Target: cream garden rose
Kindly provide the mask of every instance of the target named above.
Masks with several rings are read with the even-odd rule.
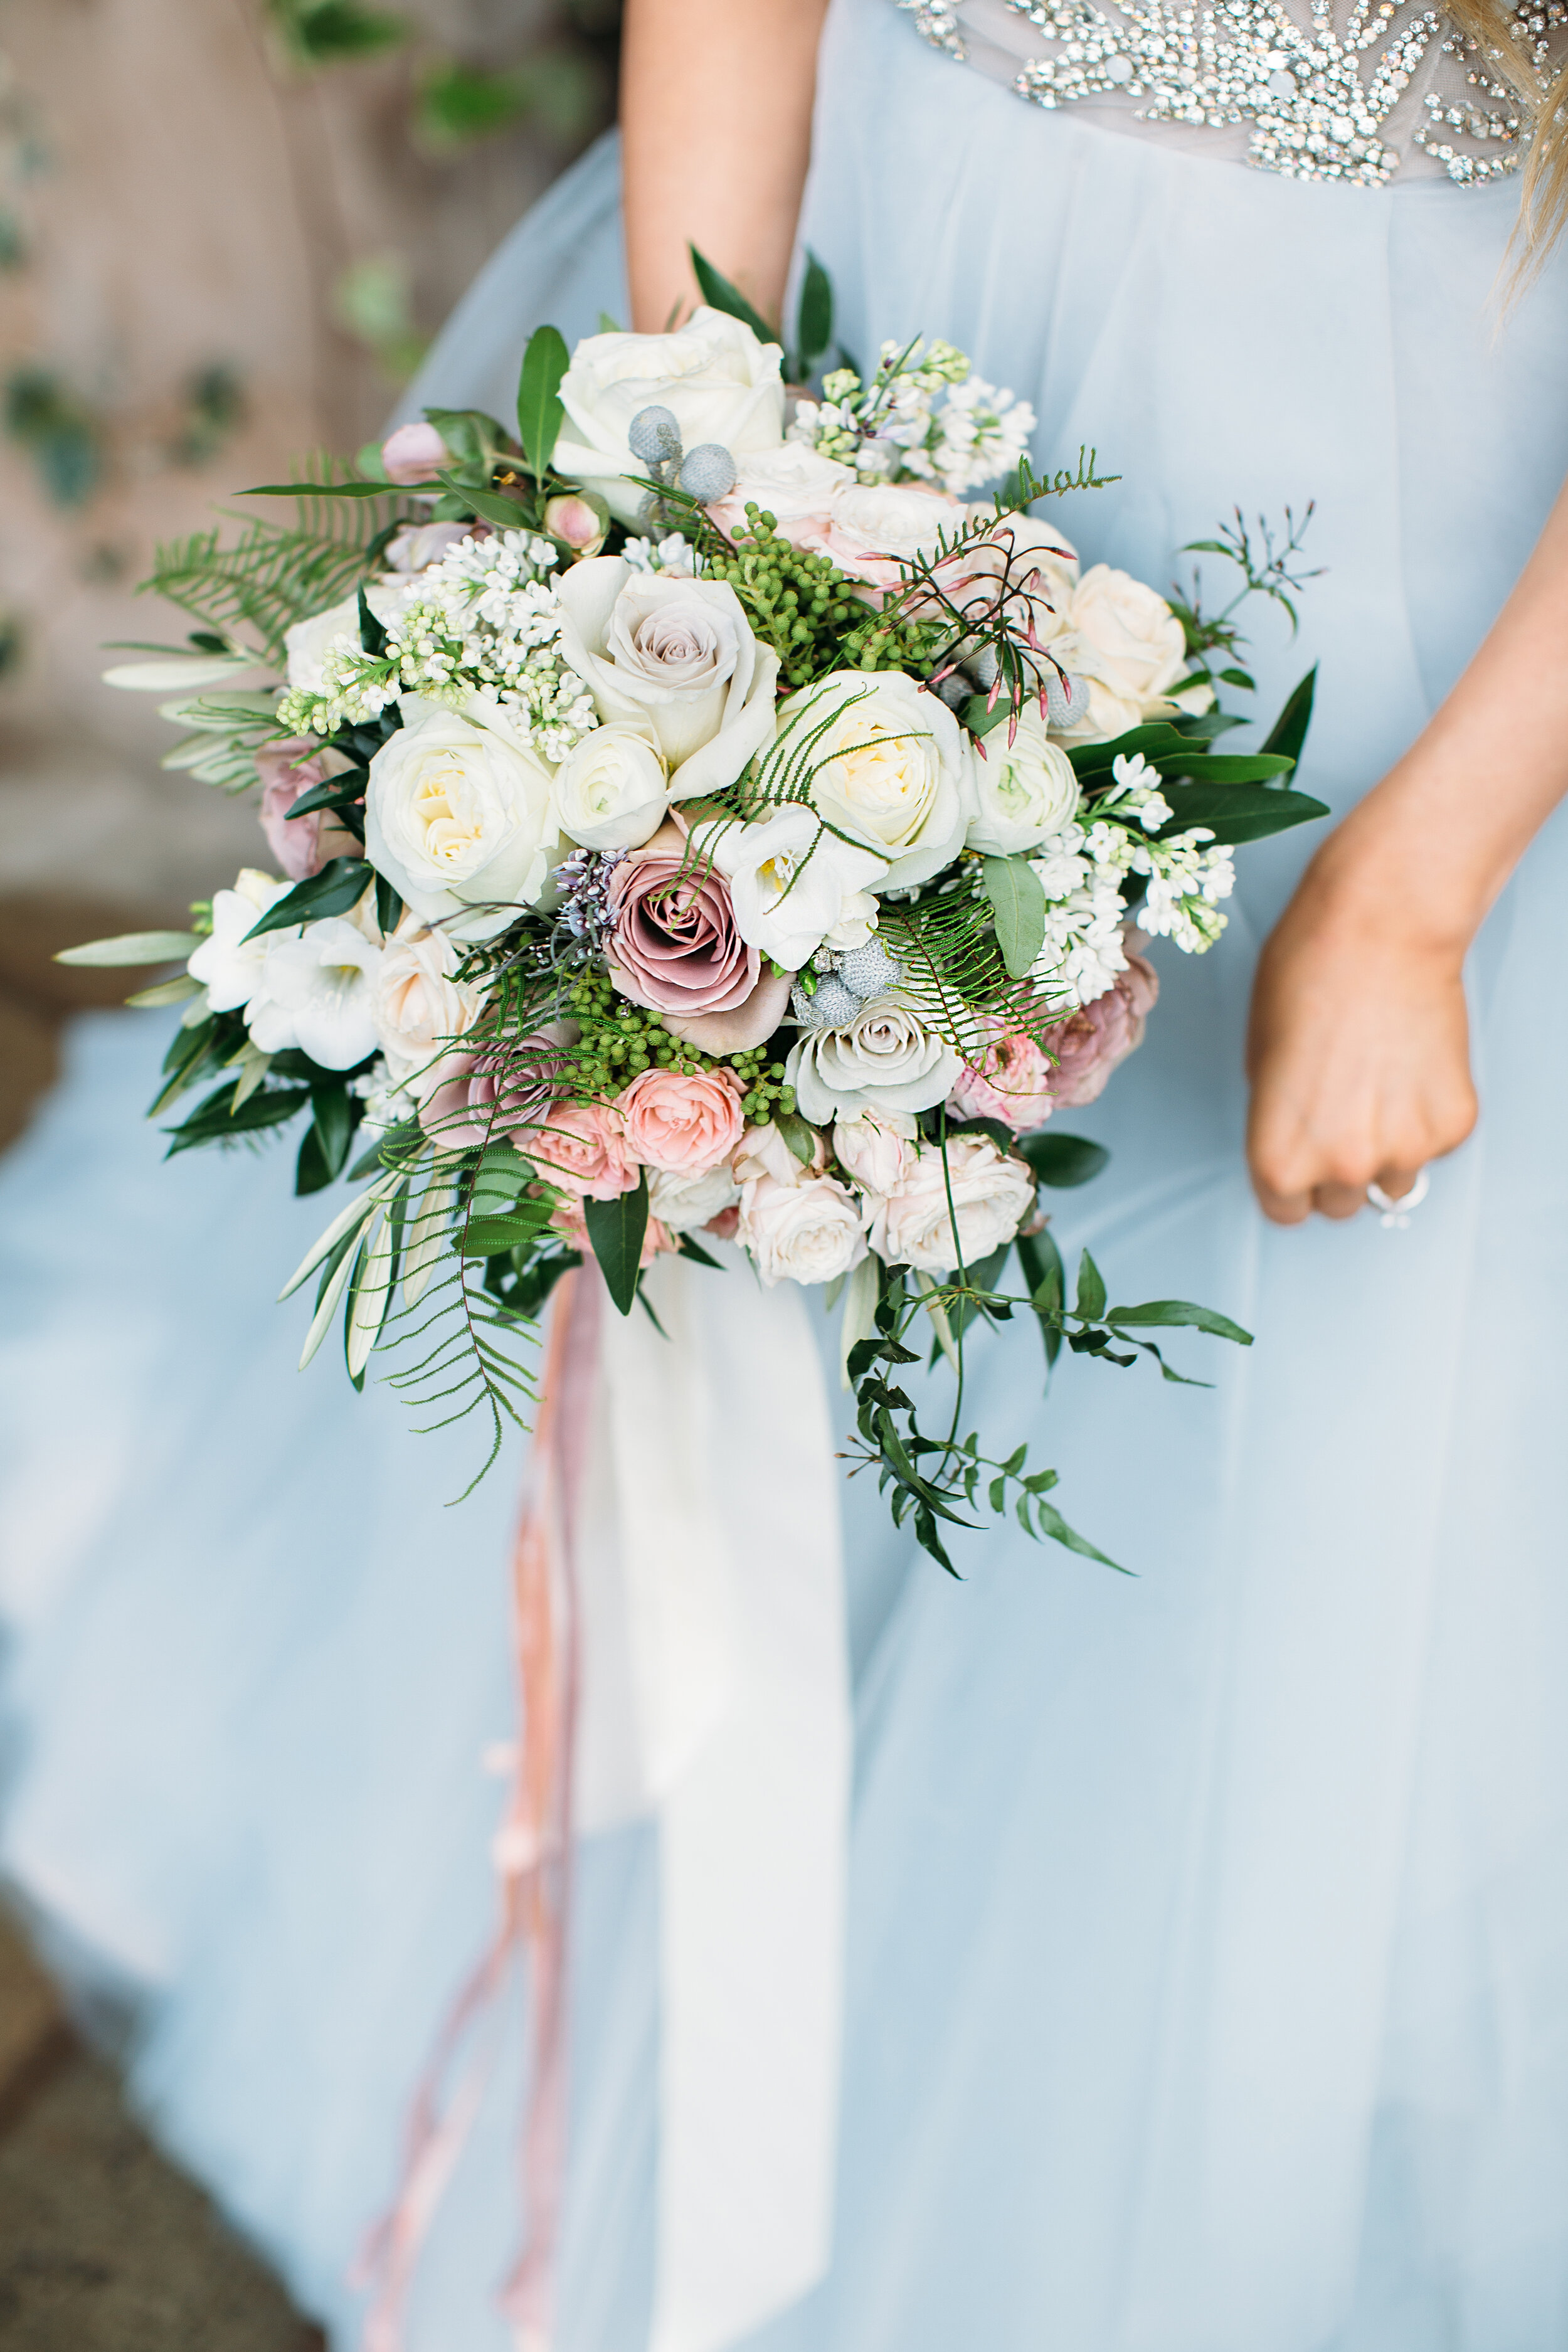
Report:
[[[884,589],[896,587],[903,578],[900,564],[917,555],[933,553],[942,534],[950,538],[963,528],[968,511],[962,503],[941,493],[906,486],[863,486],[857,482],[839,487],[830,498],[822,548],[849,576]]]
[[[961,1057],[946,1041],[925,1028],[902,997],[892,992],[871,999],[844,1027],[814,1031],[799,1039],[786,1058],[786,1077],[795,1087],[797,1107],[805,1119],[818,1124],[854,1118],[858,1113],[919,1112],[946,1099],[963,1067]]]
[[[440,924],[457,940],[489,939],[515,920],[520,908],[539,902],[560,844],[550,771],[528,748],[460,715],[405,698],[405,723],[371,761],[365,804],[365,855],[426,924]]]
[[[834,1153],[850,1179],[865,1192],[879,1194],[891,1192],[903,1179],[910,1148],[918,1133],[915,1118],[903,1111],[889,1110],[879,1112],[863,1111],[837,1120],[833,1130]]]
[[[966,837],[967,847],[1002,856],[1032,851],[1073,820],[1079,800],[1078,781],[1066,751],[1049,740],[1037,706],[1031,704],[1022,713],[1011,745],[1006,722],[991,729],[984,740],[984,757],[976,756],[973,766],[974,814],[970,818]]]
[[[847,1273],[868,1255],[858,1206],[845,1186],[828,1175],[805,1176],[801,1181],[780,1182],[763,1174],[742,1186],[738,1236],[753,1257],[762,1282],[769,1287],[784,1279],[810,1286],[832,1281]]]
[[[323,664],[327,654],[338,646],[360,646],[360,620],[357,593],[331,608],[294,624],[285,633],[286,673],[289,688],[319,694],[323,688]],[[365,583],[366,601],[376,619],[384,625],[395,617],[405,593],[405,582],[372,580]]]
[[[773,737],[778,656],[757,644],[735,592],[726,583],[637,571],[620,557],[599,557],[576,564],[559,580],[563,656],[588,685],[602,719],[650,729],[670,770],[670,797],[691,798],[727,788]]]
[[[1167,711],[1173,702],[1191,711],[1206,709],[1214,698],[1206,683],[1183,688],[1186,655],[1183,627],[1164,599],[1152,589],[1122,572],[1100,563],[1083,574],[1072,591],[1066,617],[1075,643],[1068,667],[1090,679],[1091,703],[1088,732],[1107,738]]]
[[[562,831],[582,847],[601,851],[641,847],[656,834],[668,811],[669,795],[667,767],[649,727],[632,721],[617,721],[595,729],[574,748],[555,774],[556,811]]]
[[[405,919],[386,943],[374,979],[371,1013],[393,1083],[406,1087],[421,1100],[441,1082],[443,1049],[466,1033],[477,1020],[484,998],[479,988],[457,983],[459,954],[447,936]]]
[[[627,433],[635,416],[649,404],[667,407],[675,415],[687,450],[710,442],[721,443],[738,460],[751,452],[776,448],[784,440],[784,397],[779,345],[763,342],[741,320],[702,306],[679,330],[668,334],[601,333],[579,341],[559,391],[566,416],[552,460],[557,472],[596,491],[624,522],[635,522],[644,496],[645,465],[632,455]]]
[[[779,756],[809,764],[811,803],[836,826],[863,841],[889,862],[882,887],[901,888],[930,878],[958,854],[973,809],[973,759],[963,731],[946,705],[903,673],[840,671],[792,696],[780,707]]]
[[[730,1164],[723,1162],[697,1173],[648,1167],[650,1215],[676,1234],[701,1229],[716,1216],[737,1203],[742,1191]]]
[[[915,1146],[903,1181],[877,1208],[868,1231],[871,1246],[885,1260],[933,1274],[950,1272],[958,1263],[952,1213],[956,1213],[957,1238],[966,1267],[977,1265],[1016,1234],[1037,1197],[1035,1178],[1025,1161],[1004,1152],[986,1136],[960,1135],[948,1138],[945,1171],[941,1150],[931,1143]]]
[[[712,520],[730,536],[748,528],[745,509],[749,501],[773,515],[782,534],[795,545],[816,549],[825,547],[834,494],[854,487],[857,478],[851,467],[800,445],[788,443],[778,448],[748,454],[739,459],[734,489],[708,509]]]

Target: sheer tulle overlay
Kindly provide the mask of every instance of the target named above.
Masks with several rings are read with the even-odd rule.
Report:
[[[1113,1146],[1110,1175],[1057,1207],[1063,1246],[1089,1243],[1121,1296],[1196,1296],[1258,1332],[1247,1356],[1194,1339],[1174,1352],[1211,1391],[1068,1363],[1043,1410],[1037,1342],[1020,1328],[976,1348],[974,1413],[1064,1466],[1063,1507],[1135,1578],[993,1533],[953,1584],[890,1532],[861,1481],[846,1501],[859,1718],[837,2257],[826,2283],[752,2341],[757,2352],[1541,2352],[1568,2334],[1568,1781],[1565,1391],[1557,1331],[1568,1268],[1568,1175],[1551,1009],[1568,836],[1554,821],[1504,897],[1473,958],[1474,1041],[1486,1117],[1407,1229],[1268,1229],[1240,1169],[1242,1022],[1255,951],[1311,843],[1301,834],[1251,852],[1226,939],[1201,962],[1167,956],[1149,1044],[1073,1127]],[[68,1080],[0,1175],[13,1790],[5,1857],[81,1971],[134,2000],[136,2091],[165,2137],[350,2341],[349,2259],[392,2179],[402,2099],[488,1916],[485,1742],[508,1729],[503,1557],[517,1465],[447,1512],[472,1455],[462,1433],[415,1441],[385,1394],[355,1399],[329,1362],[295,1381],[300,1318],[269,1304],[320,1216],[286,1200],[282,1169],[243,1156],[164,1170],[134,1119],[160,1042],[129,1015],[81,1024]],[[806,239],[833,269],[851,351],[923,325],[1035,402],[1053,465],[1091,440],[1120,483],[1059,510],[1081,550],[1158,581],[1226,511],[1316,500],[1300,639],[1265,614],[1255,650],[1267,708],[1316,659],[1321,685],[1305,782],[1343,809],[1418,729],[1500,605],[1568,465],[1568,264],[1555,262],[1500,327],[1490,304],[1517,199],[1510,187],[1303,185],[1037,110],[930,50],[888,0],[846,0],[830,19]],[[577,1892],[574,2093],[562,2352],[635,2352],[647,2340],[654,2164],[656,1877],[647,1832],[588,1841]],[[614,143],[604,142],[514,234],[438,344],[416,396],[506,407],[525,328],[548,315],[571,336],[623,310]],[[414,2352],[500,2352],[490,2305],[513,2231],[515,2089],[505,2068],[437,2229],[413,2315]]]

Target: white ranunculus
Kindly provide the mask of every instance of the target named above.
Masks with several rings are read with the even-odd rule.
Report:
[[[728,583],[637,570],[620,557],[600,557],[575,564],[558,581],[563,659],[588,683],[602,719],[651,726],[670,771],[670,798],[693,798],[726,789],[773,737],[778,656],[757,644],[737,596]]]
[[[634,417],[649,404],[668,407],[677,418],[685,449],[719,442],[738,460],[747,453],[777,447],[784,439],[784,398],[779,345],[762,342],[743,322],[703,306],[678,331],[663,335],[606,332],[579,341],[559,391],[566,415],[552,461],[557,472],[598,492],[624,522],[637,520],[647,467],[631,454],[627,435]]]
[[[800,971],[829,935],[844,926],[857,929],[864,895],[883,884],[888,869],[886,859],[831,834],[811,808],[798,803],[781,805],[773,814],[753,824],[731,822],[697,826],[691,836],[694,852],[707,856],[729,882],[736,925],[742,939],[787,971]]]
[[[908,1113],[889,1110],[881,1112],[864,1112],[837,1120],[833,1132],[834,1151],[850,1179],[864,1192],[879,1194],[889,1192],[901,1181],[908,1163],[909,1150],[918,1132],[915,1119]]]
[[[784,1279],[805,1285],[828,1283],[847,1273],[868,1255],[858,1206],[844,1185],[827,1175],[808,1176],[797,1182],[781,1183],[765,1175],[751,1180],[742,1189],[738,1237],[754,1259],[761,1280],[769,1287]]]
[[[550,772],[528,749],[457,714],[405,699],[405,722],[371,761],[365,804],[365,854],[418,917],[464,940],[489,938],[514,920],[521,907],[536,903],[544,890],[559,843]]]
[[[1158,716],[1167,709],[1172,690],[1184,676],[1185,645],[1182,625],[1162,595],[1127,573],[1099,563],[1083,575],[1073,591],[1067,617],[1079,643],[1069,667],[1098,682],[1119,705],[1135,708],[1140,718]]]
[[[284,633],[289,688],[316,693],[322,691],[324,656],[334,647],[344,644],[357,650],[361,642],[357,593],[331,608],[294,624]],[[400,609],[407,584],[405,581],[385,582],[377,580],[365,583],[366,598],[374,617],[386,625]]]
[[[374,980],[372,1013],[393,1084],[410,1087],[419,1098],[438,1082],[436,1067],[444,1049],[473,1025],[482,1006],[483,992],[476,986],[458,984],[458,953],[444,933],[415,926],[406,917],[385,945]]]
[[[268,1054],[296,1047],[326,1069],[347,1069],[376,1050],[375,983],[382,952],[355,923],[341,916],[309,924],[297,935],[269,934],[261,986],[247,1007],[247,1025],[254,1045]]]
[[[240,871],[233,889],[217,891],[212,905],[213,930],[191,955],[187,967],[191,976],[205,985],[212,1011],[236,1010],[247,1003],[259,986],[269,945],[278,937],[297,935],[293,932],[267,934],[248,942],[246,936],[263,914],[295,886],[252,868]]]
[[[784,1066],[802,1117],[816,1125],[851,1118],[859,1113],[917,1112],[944,1101],[963,1067],[958,1052],[921,1024],[909,1003],[895,992],[874,997],[844,1027],[809,1032],[793,1046]]]
[[[1077,778],[1065,751],[1050,740],[1037,705],[1030,704],[1022,712],[1011,747],[1005,722],[990,730],[973,767],[976,814],[970,818],[966,839],[968,847],[1003,856],[1034,850],[1074,819],[1079,798]]]
[[[699,1229],[740,1199],[740,1188],[728,1163],[723,1162],[697,1175],[648,1168],[649,1213],[672,1232],[681,1233]]]
[[[557,816],[563,833],[582,847],[603,851],[641,847],[663,822],[668,807],[669,791],[666,768],[659,751],[641,726],[631,722],[613,722],[590,731],[571,751],[555,774]]]
[[[973,1267],[1014,1236],[1034,1205],[1037,1181],[1026,1162],[1003,1151],[984,1135],[958,1135],[948,1139],[946,1171],[938,1145],[917,1145],[902,1183],[879,1204],[870,1227],[870,1245],[884,1260],[934,1274],[951,1271],[958,1262],[949,1203],[950,1190],[964,1265]]]
[[[811,802],[829,821],[864,841],[890,861],[883,887],[900,888],[929,879],[960,853],[973,805],[973,756],[966,735],[944,703],[901,672],[838,671],[788,698],[781,707],[779,755],[809,770]]]

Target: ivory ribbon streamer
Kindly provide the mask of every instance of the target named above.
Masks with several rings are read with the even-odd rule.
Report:
[[[529,2240],[502,2301],[520,2352],[547,2352],[553,2340],[553,2248],[564,2139],[563,1963],[569,1836],[654,1813],[661,1842],[661,2032],[657,2269],[650,2352],[721,2352],[815,2284],[829,2261],[837,2132],[850,1733],[836,1469],[823,1379],[803,1297],[790,1285],[763,1293],[742,1256],[718,1273],[665,1255],[644,1276],[652,1317],[610,1313],[591,1267],[558,1290],[514,1574],[525,1723],[515,1786],[496,1852],[503,1898],[496,1938],[457,2005],[416,2098],[403,2189],[372,2250],[378,2287],[365,2352],[397,2352],[401,2308],[418,2246],[480,2098],[510,1958],[525,1946],[532,1962],[534,2061],[525,2155]],[[442,2114],[437,2096],[460,2047],[482,2025],[481,2043]]]

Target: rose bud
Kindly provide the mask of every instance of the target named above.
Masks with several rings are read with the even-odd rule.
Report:
[[[395,484],[407,485],[431,480],[449,462],[446,445],[438,430],[428,422],[409,423],[396,428],[382,445],[382,459],[388,479]]]
[[[543,530],[570,548],[575,560],[595,555],[605,543],[608,526],[608,511],[602,502],[584,494],[568,493],[552,497],[545,506],[542,520]]]

